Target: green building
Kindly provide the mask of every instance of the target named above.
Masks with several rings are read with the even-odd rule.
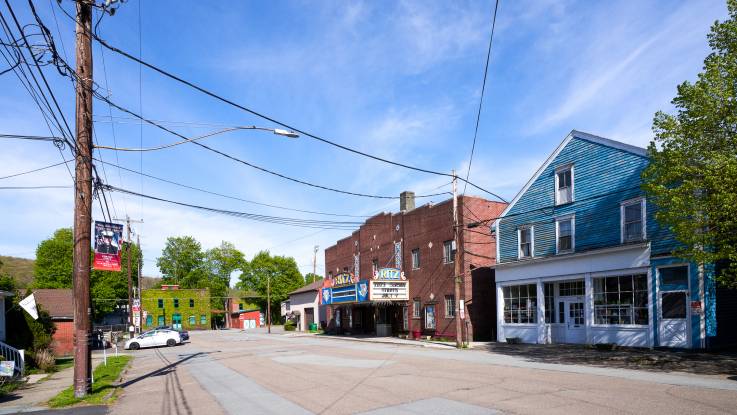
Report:
[[[158,289],[145,289],[141,291],[142,330],[148,330],[154,327],[168,325],[175,329],[194,330],[211,329],[211,314],[209,289],[180,289],[175,285],[164,285]]]

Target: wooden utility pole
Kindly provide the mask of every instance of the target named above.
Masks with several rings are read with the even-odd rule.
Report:
[[[126,216],[128,248],[127,261],[128,294],[128,318],[130,338],[132,338],[135,329],[130,327],[134,327],[133,321],[132,306],[132,275],[131,264],[132,246],[131,233],[130,218]]]
[[[270,275],[267,275],[267,318],[268,332],[270,335],[271,331],[271,314],[270,295],[270,279],[271,279]]]
[[[460,317],[461,278],[462,265],[460,259],[460,229],[458,213],[457,182],[457,177],[455,174],[455,169],[452,173],[453,213],[454,243],[456,248],[456,252],[454,260],[454,298],[456,337],[456,346],[461,349],[463,345],[462,334],[462,323]]]
[[[76,138],[74,208],[73,294],[74,300],[74,378],[73,385],[75,398],[85,397],[91,390],[90,329],[90,269],[92,190],[92,100],[93,64],[91,42],[91,5],[86,1],[76,1],[76,72],[78,76],[76,87]]]
[[[137,232],[137,246],[139,250],[139,254],[137,257],[137,268],[138,272],[137,277],[137,285],[138,289],[137,292],[139,311],[139,316],[140,314],[139,321],[138,331],[140,334],[140,327],[142,327],[143,322],[142,320],[143,316],[142,316],[140,307],[141,305],[141,292],[142,288],[141,281],[141,276],[142,264],[140,252],[141,248],[140,241],[140,236]]]
[[[129,323],[128,331],[132,338],[135,330],[133,318],[133,312],[132,308],[133,304],[133,295],[131,259],[132,253],[132,241],[131,234],[132,232],[131,223],[143,223],[143,220],[131,220],[127,214],[125,219],[114,218],[115,221],[124,221],[126,224],[128,248],[127,251],[127,268],[128,290],[128,304],[127,308],[128,316],[128,325]],[[140,290],[140,269],[139,270],[138,278],[139,286],[139,292]],[[140,267],[140,261],[138,266]],[[138,297],[140,298],[140,293]]]

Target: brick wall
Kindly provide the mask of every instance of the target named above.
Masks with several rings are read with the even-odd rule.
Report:
[[[73,332],[74,326],[73,321],[69,320],[67,321],[54,321],[56,329],[52,337],[52,342],[51,346],[55,355],[58,356],[65,356],[73,354]]]
[[[379,267],[394,267],[394,243],[402,240],[402,267],[410,285],[409,317],[410,331],[421,326],[422,319],[412,319],[412,298],[420,299],[422,307],[428,304],[435,304],[437,325],[436,336],[455,337],[455,325],[453,317],[446,317],[445,295],[454,295],[453,277],[455,264],[443,262],[443,243],[453,239],[452,199],[436,204],[427,204],[410,211],[392,214],[384,213],[371,217],[356,231],[325,250],[325,276],[335,275],[346,269],[354,273],[354,254],[360,253],[359,279],[370,279],[372,275],[372,262],[377,259]],[[488,223],[484,221],[483,225],[463,231],[460,244],[467,252],[461,260],[464,279],[462,298],[471,303],[473,297],[471,269],[490,266],[494,261],[496,250],[495,241],[490,233]],[[463,225],[498,216],[507,205],[475,197],[459,197],[459,215]],[[412,269],[412,249],[420,249],[420,269]],[[495,319],[495,310],[479,309],[476,313],[488,314],[488,318]]]

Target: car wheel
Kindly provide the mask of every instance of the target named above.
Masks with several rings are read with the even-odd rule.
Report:
[[[176,340],[172,339],[168,339],[166,344],[170,347],[176,346],[177,343]]]
[[[139,343],[135,342],[134,342],[130,344],[129,347],[132,350],[138,350],[140,347]]]

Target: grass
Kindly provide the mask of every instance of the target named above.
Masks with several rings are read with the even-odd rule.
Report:
[[[25,381],[10,381],[4,380],[0,382],[0,397],[8,395],[25,384]]]
[[[106,366],[102,363],[97,366],[94,371],[94,382],[92,386],[92,392],[85,397],[80,399],[74,397],[73,385],[61,392],[49,401],[49,406],[53,408],[75,405],[79,403],[92,404],[106,404],[114,401],[117,387],[112,384],[117,381],[121,373],[127,366],[132,356],[123,355],[115,357],[108,357]]]
[[[44,373],[51,374],[73,366],[74,362],[73,357],[64,357],[60,358],[55,358],[55,366],[51,370],[45,371],[38,368],[33,368],[27,369],[25,373],[26,375],[33,374],[42,374]]]

